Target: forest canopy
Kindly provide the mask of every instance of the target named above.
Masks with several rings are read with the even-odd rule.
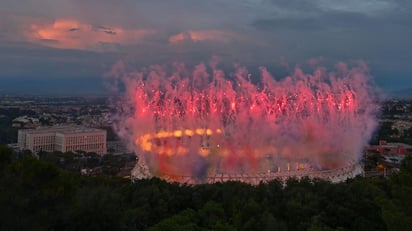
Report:
[[[156,178],[132,182],[123,178],[103,175],[93,176],[84,176],[58,168],[54,163],[43,161],[27,155],[19,159],[14,159],[12,149],[0,145],[0,230],[408,230],[412,225],[412,157],[405,157],[399,173],[386,178],[366,178],[360,177],[336,184],[322,180],[305,178],[300,180],[290,179],[285,183],[273,181],[254,186],[238,182],[232,182],[197,185],[182,185],[175,183],[169,183]]]

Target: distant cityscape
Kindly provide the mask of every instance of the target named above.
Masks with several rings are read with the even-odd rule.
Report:
[[[57,156],[67,152],[82,153],[94,153],[100,155],[92,158],[101,159],[106,154],[117,156],[121,159],[126,159],[121,155],[129,155],[126,162],[120,164],[118,172],[127,164],[129,172],[136,161],[135,155],[117,136],[112,129],[112,122],[111,114],[115,111],[110,105],[108,97],[50,97],[40,96],[36,97],[14,96],[0,96],[0,144],[7,144],[17,150],[27,150],[36,154],[40,152],[58,152]],[[382,103],[379,118],[379,127],[369,147],[365,147],[364,169],[366,175],[371,176],[389,174],[398,169],[403,156],[412,154],[412,100],[391,99]],[[95,165],[87,167],[87,163],[74,169],[83,173],[91,173]],[[131,173],[123,173],[125,177]],[[73,133],[69,139],[68,133]],[[96,135],[100,140],[94,139]]]
[[[113,110],[107,102],[108,97],[49,97],[39,96],[35,97],[15,96],[0,96],[0,144],[7,144],[21,154],[29,152],[41,159],[54,162],[62,168],[88,175],[103,173],[125,177],[130,177],[130,172],[136,162],[136,157],[116,135],[111,128],[112,121],[110,115]]]

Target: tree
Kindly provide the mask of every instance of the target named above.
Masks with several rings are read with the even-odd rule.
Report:
[[[23,159],[10,163],[4,171],[4,175],[0,178],[0,185],[6,185],[8,190],[0,190],[0,220],[1,228],[5,230],[45,230],[58,223],[64,220],[70,210],[69,208],[73,198],[73,185],[70,176],[62,172],[52,164],[40,161],[30,156],[25,156]]]
[[[0,173],[7,165],[11,163],[13,151],[12,149],[6,146],[2,145],[0,145]]]
[[[196,223],[196,215],[195,211],[191,209],[186,209],[188,210],[185,210],[180,213],[170,217],[163,220],[157,224],[149,228],[150,231],[186,231],[207,230],[205,229],[201,229]]]
[[[222,206],[219,204],[213,201],[208,201],[204,206],[203,208],[199,210],[198,215],[200,221],[200,225],[205,228],[212,229],[217,223],[221,223],[222,224],[226,222],[226,218],[225,212]]]
[[[389,230],[409,230],[412,225],[412,160],[412,156],[408,156],[401,162],[401,171],[397,174],[391,176],[390,181],[389,196],[385,197],[379,197],[377,201],[378,201],[382,208],[382,215]]]

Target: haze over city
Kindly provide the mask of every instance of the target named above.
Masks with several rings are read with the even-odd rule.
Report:
[[[229,65],[236,63],[249,67],[252,72],[260,66],[267,66],[278,79],[293,71],[295,66],[306,67],[316,63],[332,68],[337,61],[350,62],[363,59],[376,83],[387,93],[402,92],[412,84],[411,49],[409,39],[412,34],[412,22],[410,14],[412,4],[408,1],[369,0],[361,1],[331,1],[317,0],[303,3],[299,1],[243,0],[177,1],[133,1],[59,0],[7,1],[0,2],[0,93],[51,94],[106,94],[106,89],[101,78],[117,60],[131,61],[138,66],[169,63],[179,61],[191,63],[207,62],[212,56],[216,56]]]

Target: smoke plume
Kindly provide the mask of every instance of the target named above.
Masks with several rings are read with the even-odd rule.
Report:
[[[260,67],[260,76],[254,76],[244,67],[236,65],[232,71],[228,73],[219,68],[216,60],[207,65],[203,63],[190,68],[179,62],[169,66],[153,65],[136,71],[122,63],[117,63],[109,74],[114,82],[114,89],[122,93],[122,97],[117,102],[115,129],[136,153],[153,176],[191,176],[199,180],[217,173],[235,174],[240,173],[258,174],[262,173],[304,169],[314,169],[321,170],[341,167],[352,161],[358,161],[376,126],[376,91],[365,65],[360,63],[350,67],[344,63],[337,63],[332,70],[317,66],[310,74],[297,67],[289,76],[277,79],[264,67]]]

